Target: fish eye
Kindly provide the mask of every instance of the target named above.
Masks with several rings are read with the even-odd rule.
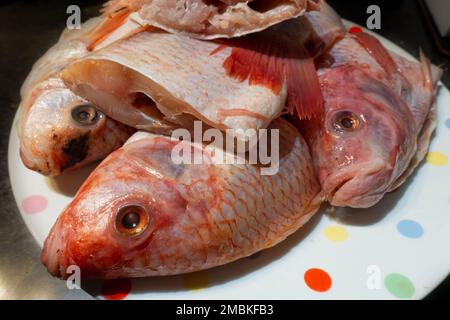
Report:
[[[97,123],[100,119],[102,115],[102,113],[96,109],[93,105],[89,104],[82,104],[84,105],[79,105],[73,108],[71,112],[72,119],[78,124],[85,125],[93,125]]]
[[[121,235],[131,237],[137,236],[145,231],[149,223],[149,216],[145,208],[137,205],[132,205],[123,207],[118,211],[116,215],[116,219],[115,223],[116,229]]]
[[[361,122],[360,118],[355,114],[352,112],[347,111],[343,111],[338,113],[335,118],[334,124],[335,128],[339,131],[351,131],[356,129],[360,126]]]

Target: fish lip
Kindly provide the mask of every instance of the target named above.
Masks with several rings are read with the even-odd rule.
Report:
[[[354,166],[350,169],[343,169],[335,174],[331,174],[322,182],[322,192],[331,205],[339,207],[368,208],[376,204],[387,191],[389,184],[382,180],[373,186],[366,193],[365,189],[357,190],[354,186],[358,178],[367,177],[380,176],[383,171],[390,172],[381,161],[375,165],[366,163]]]
[[[40,256],[41,261],[47,269],[49,273],[53,276],[57,278],[63,279],[67,278],[66,269],[67,271],[68,264],[66,248],[67,248],[67,239],[64,239],[61,227],[61,223],[58,219],[58,221],[49,233],[51,236],[46,239]]]

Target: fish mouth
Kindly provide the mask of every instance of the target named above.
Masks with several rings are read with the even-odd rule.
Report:
[[[43,247],[40,258],[42,262],[52,276],[63,279],[68,278],[66,272],[69,264],[68,263],[66,251],[66,242],[63,234],[60,227],[61,224],[59,220],[58,221],[49,233],[50,235],[46,240]]]
[[[327,177],[322,184],[322,192],[325,198],[329,201],[332,206],[342,207],[363,208],[368,208],[373,206],[379,202],[388,189],[390,180],[391,170],[381,163],[376,165],[370,164],[363,164],[347,169],[343,169]]]

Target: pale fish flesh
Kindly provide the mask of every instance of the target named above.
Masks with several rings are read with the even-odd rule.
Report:
[[[58,76],[58,72],[72,62],[90,53],[87,47],[88,35],[104,20],[101,18],[93,18],[84,23],[79,30],[65,30],[57,43],[42,57],[36,62],[21,89],[22,102],[20,108],[21,114],[19,124],[20,154],[24,164],[29,168],[46,175],[55,176],[66,170],[79,167],[93,161],[101,159],[120,146],[127,140],[134,130],[107,117],[94,106],[68,89]],[[135,31],[137,25],[133,20],[128,20],[106,37],[96,49],[99,49]]]
[[[220,0],[216,1],[194,0],[113,0],[105,4],[104,15],[111,17],[111,24],[125,14],[137,13],[144,23],[174,33],[183,33],[195,38],[208,39],[238,37],[247,34],[261,31],[280,22],[300,16],[308,10],[314,10],[321,1],[301,0],[289,0],[285,1],[273,0]],[[107,24],[96,32],[101,35],[106,30],[112,27]]]
[[[345,34],[341,21],[325,3],[319,11],[308,13],[303,17],[285,22],[260,33],[235,40],[216,42],[196,40],[179,34],[171,34],[154,30],[141,32],[121,41],[116,42],[72,64],[61,73],[62,78],[71,90],[95,104],[107,115],[114,119],[140,130],[152,131],[153,124],[145,115],[153,112],[155,118],[158,114],[165,120],[186,127],[196,118],[215,128],[241,130],[245,133],[236,133],[239,138],[246,139],[245,132],[249,129],[265,128],[287,108],[292,113],[296,111],[303,118],[309,118],[322,113],[321,91],[315,70],[314,59]]]

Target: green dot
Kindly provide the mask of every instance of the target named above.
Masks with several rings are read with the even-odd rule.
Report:
[[[398,298],[403,299],[409,299],[414,296],[415,290],[413,283],[406,277],[400,274],[389,274],[385,279],[385,285],[388,291],[393,295]]]

